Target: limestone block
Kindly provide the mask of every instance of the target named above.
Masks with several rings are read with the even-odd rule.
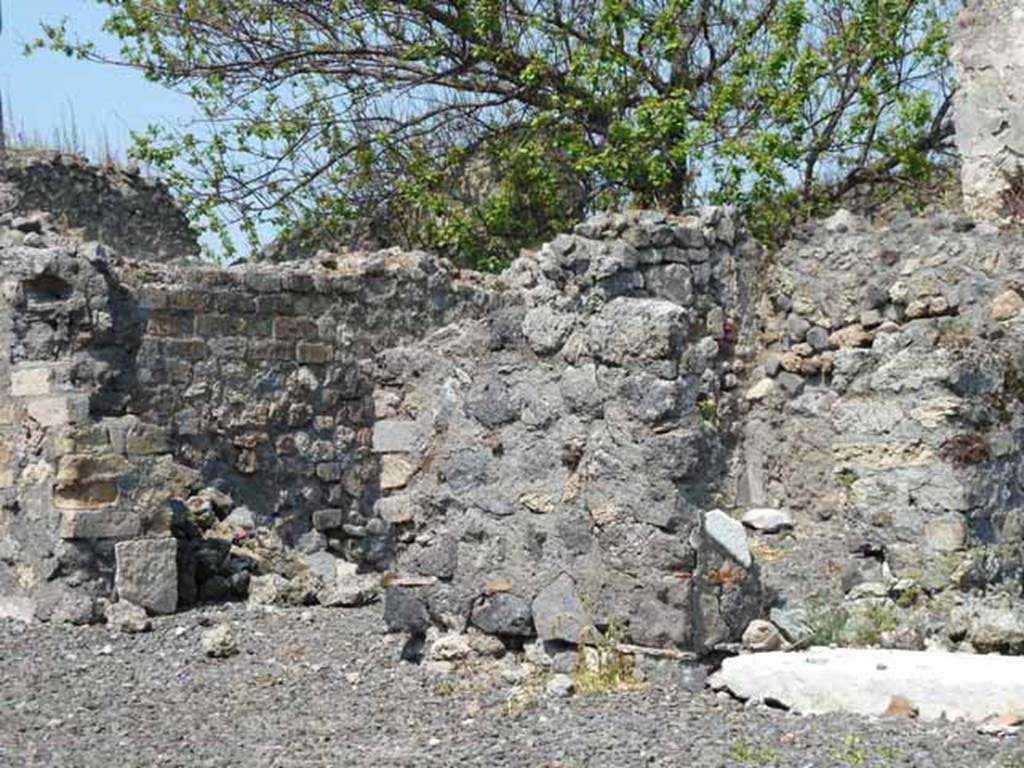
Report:
[[[1020,158],[1024,153],[1024,123],[1019,104],[1024,101],[1024,47],[1019,43],[1024,37],[1024,8],[1012,0],[981,0],[969,4],[952,26],[953,34],[952,57],[957,69],[959,85],[955,93],[956,139],[962,163],[962,183],[965,207],[975,216],[996,217],[1013,213],[1005,195],[1012,190],[1011,179],[1022,167]]]
[[[171,613],[176,610],[178,598],[177,541],[173,538],[141,539],[118,542],[115,546],[116,571],[115,576],[115,587],[120,599],[129,601],[154,613]]]
[[[419,464],[399,454],[386,454],[381,459],[380,485],[382,490],[392,490],[405,487],[419,469]]]
[[[778,652],[744,655],[725,659],[721,669],[722,682],[734,693],[742,698],[758,700],[772,699],[803,714],[846,712],[880,717],[894,696],[903,696],[916,707],[921,718],[926,720],[962,718],[978,722],[994,714],[1024,710],[1024,657],[919,651],[815,648],[805,653]]]
[[[52,386],[54,382],[56,370],[53,366],[31,365],[33,366],[18,366],[11,371],[11,387],[10,394],[15,397],[24,397],[45,396],[51,394]]]
[[[415,421],[391,420],[383,420],[375,423],[373,428],[372,445],[373,451],[379,453],[390,453],[394,452],[419,453],[424,448],[426,440],[421,427]]]
[[[89,412],[89,396],[76,394],[66,396],[41,398],[30,400],[26,406],[28,415],[42,426],[47,427],[78,423],[88,418]]]
[[[379,499],[374,506],[374,512],[376,516],[388,523],[395,525],[410,522],[414,519],[415,511],[415,506],[410,496],[401,494]]]
[[[937,552],[954,552],[962,549],[966,546],[968,530],[965,518],[962,514],[950,513],[929,521],[925,529],[925,540],[930,550]]]
[[[705,513],[704,518],[704,532],[708,541],[716,545],[727,555],[744,567],[749,567],[752,563],[752,556],[747,542],[746,533],[742,524],[720,510],[712,510]]]

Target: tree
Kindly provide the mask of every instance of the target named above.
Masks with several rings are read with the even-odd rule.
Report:
[[[548,236],[588,210],[631,204],[676,211],[701,202],[735,202],[747,210],[761,235],[778,234],[786,224],[871,181],[925,176],[936,153],[949,147],[951,84],[945,32],[957,0],[271,0],[96,0],[111,8],[106,28],[124,42],[115,59],[88,42],[74,40],[64,25],[47,26],[36,45],[139,68],[150,78],[192,96],[204,118],[195,130],[174,132],[155,127],[136,137],[135,153],[165,171],[197,220],[222,233],[235,222],[255,241],[261,222],[324,241],[363,238],[430,247],[484,267],[501,265],[518,248]]]

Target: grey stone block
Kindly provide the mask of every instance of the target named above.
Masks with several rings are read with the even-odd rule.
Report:
[[[178,541],[172,538],[142,539],[119,542],[115,545],[116,570],[115,575],[115,587],[120,598],[142,607],[153,613],[163,614],[175,612],[178,600],[178,576],[177,567]]]

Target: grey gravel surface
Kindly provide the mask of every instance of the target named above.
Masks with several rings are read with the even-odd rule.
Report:
[[[24,767],[233,766],[526,766],[550,768],[576,766],[926,766],[1024,768],[1024,736],[984,737],[971,726],[833,716],[809,718],[741,704],[709,693],[690,695],[651,688],[634,692],[529,701],[523,706],[509,704],[508,662],[481,662],[444,673],[398,660],[403,638],[384,633],[379,606],[358,610],[298,609],[267,613],[231,606],[157,619],[153,632],[124,636],[105,627],[25,626],[0,620],[0,765]],[[229,658],[206,658],[199,642],[204,629],[221,622],[229,624],[241,652]]]

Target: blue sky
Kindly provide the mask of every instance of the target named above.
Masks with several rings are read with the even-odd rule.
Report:
[[[55,130],[69,131],[72,124],[77,125],[82,148],[93,160],[107,137],[111,147],[122,155],[130,142],[129,131],[141,129],[151,122],[179,122],[188,119],[192,112],[191,103],[183,97],[146,81],[139,73],[131,70],[82,62],[44,51],[25,58],[21,50],[25,42],[39,36],[39,21],[55,21],[68,16],[71,29],[82,37],[98,41],[106,50],[117,51],[118,41],[102,33],[101,26],[108,10],[90,0],[0,0],[3,11],[3,32],[0,38],[0,84],[5,112],[10,109],[14,128],[30,137],[39,136],[51,144]]]

